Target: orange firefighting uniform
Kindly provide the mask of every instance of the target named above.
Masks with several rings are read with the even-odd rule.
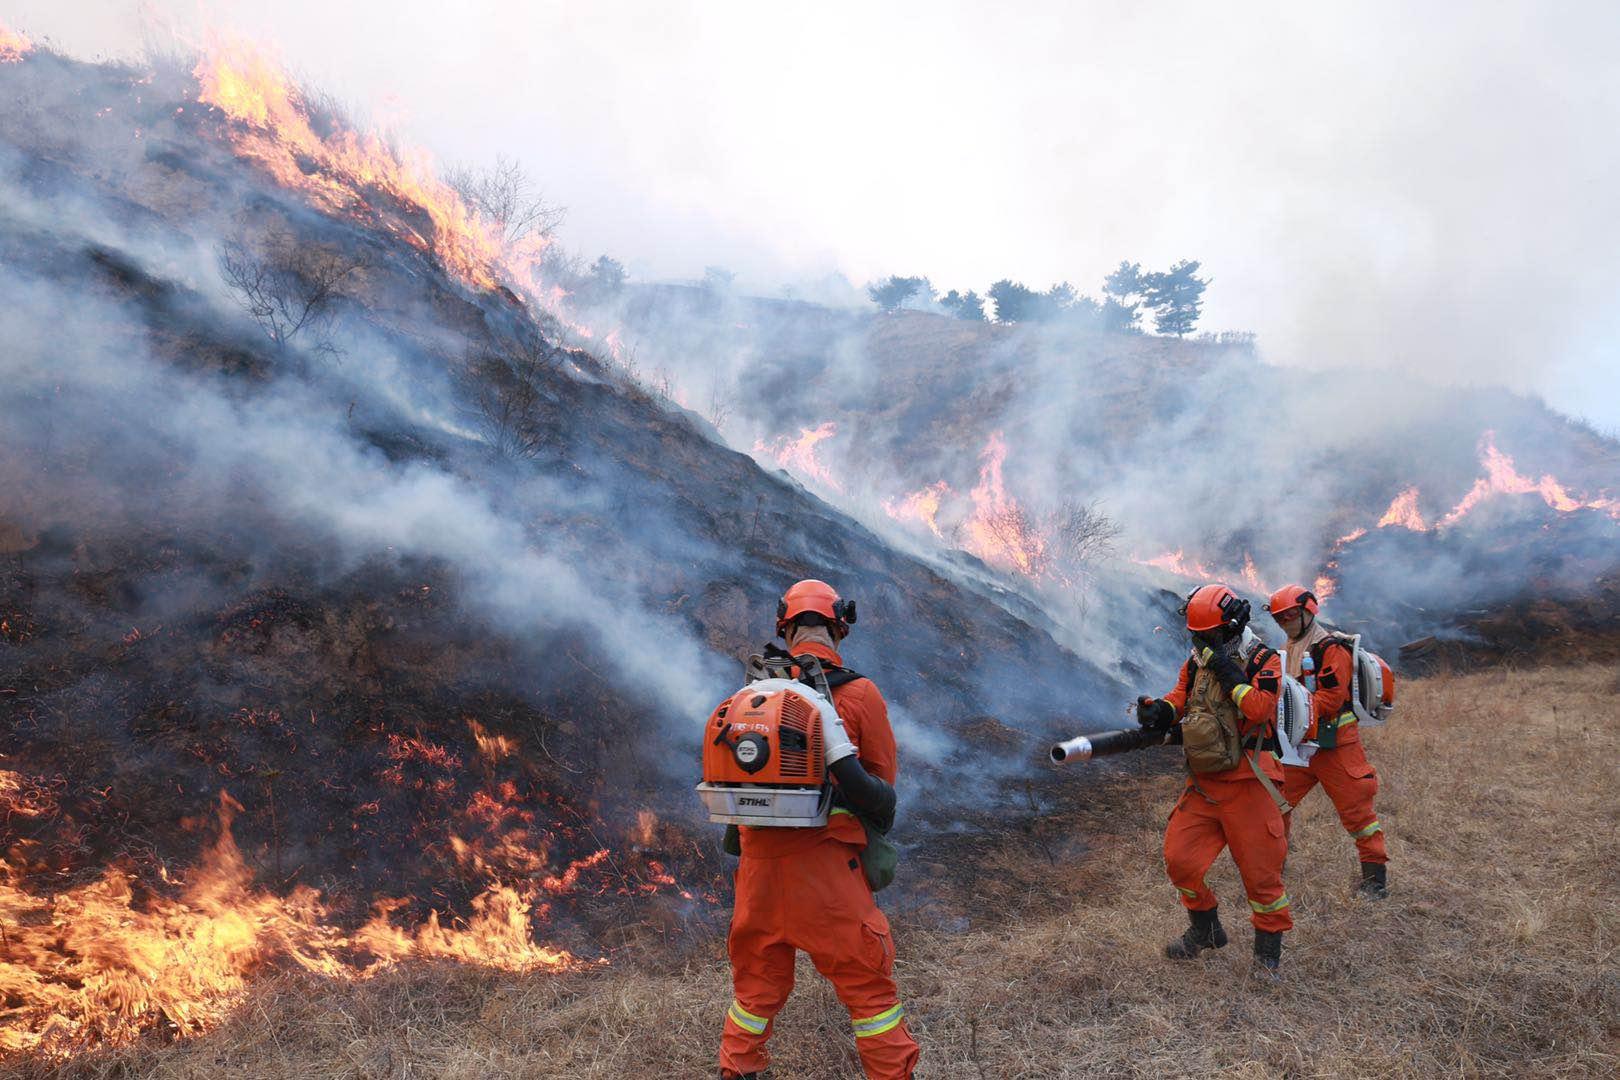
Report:
[[[1276,802],[1245,760],[1232,769],[1216,773],[1189,775],[1186,788],[1171,815],[1163,843],[1167,872],[1188,911],[1205,911],[1217,907],[1217,898],[1203,878],[1224,847],[1229,846],[1245,887],[1255,929],[1272,932],[1292,929],[1290,903],[1281,878],[1287,847],[1284,819]],[[1282,666],[1281,656],[1267,649],[1264,661],[1256,671],[1244,664],[1251,681],[1237,686],[1229,698],[1212,671],[1192,663],[1184,664],[1176,687],[1162,698],[1174,708],[1178,724],[1192,710],[1233,710],[1236,729],[1246,740],[1272,733]],[[1270,752],[1259,751],[1256,764],[1275,785],[1283,781],[1282,768]]]
[[[736,903],[728,942],[735,996],[725,1020],[719,1056],[723,1076],[764,1070],[770,1061],[766,1045],[774,1018],[793,988],[796,950],[805,951],[850,1012],[859,1055],[868,1078],[910,1078],[921,1051],[907,1028],[892,971],[894,952],[888,921],[876,904],[858,857],[867,842],[862,824],[848,812],[835,810],[827,826],[816,828],[740,828],[741,857],[736,875]],[[875,684],[863,678],[832,688],[833,701],[866,771],[893,785],[897,771],[897,751],[884,700]],[[840,654],[821,643],[803,641],[793,649],[841,666]]]
[[[1365,755],[1355,714],[1349,703],[1353,684],[1352,651],[1341,643],[1322,643],[1329,633],[1314,619],[1310,630],[1285,644],[1289,674],[1299,679],[1305,655],[1309,649],[1316,661],[1316,686],[1313,696],[1313,717],[1318,731],[1336,728],[1337,746],[1316,751],[1306,766],[1285,766],[1283,795],[1295,807],[1320,782],[1336,809],[1343,826],[1355,841],[1361,862],[1383,864],[1388,861],[1384,832],[1373,806],[1379,777]]]

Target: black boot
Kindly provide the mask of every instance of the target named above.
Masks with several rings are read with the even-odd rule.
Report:
[[[1382,899],[1388,897],[1386,864],[1361,862],[1361,881],[1356,891],[1359,896],[1371,899]]]
[[[1165,955],[1172,959],[1193,959],[1205,950],[1219,948],[1227,944],[1227,936],[1219,921],[1217,907],[1204,911],[1189,911],[1191,925],[1181,938],[1166,946]]]
[[[1254,942],[1254,957],[1256,964],[1274,979],[1280,979],[1280,961],[1283,933],[1256,930]]]

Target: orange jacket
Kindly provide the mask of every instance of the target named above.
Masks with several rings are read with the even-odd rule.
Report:
[[[1240,715],[1239,734],[1246,739],[1252,736],[1267,736],[1273,733],[1283,667],[1281,654],[1266,648],[1264,660],[1257,668],[1245,661],[1244,669],[1250,681],[1239,686],[1233,694]],[[1197,669],[1196,663],[1190,660],[1182,665],[1176,686],[1162,698],[1173,707],[1178,723],[1184,718],[1193,675]],[[1199,777],[1220,781],[1256,779],[1250,767],[1245,761],[1232,769]],[[1283,780],[1282,768],[1270,751],[1259,754],[1259,764],[1268,777],[1275,781]],[[1188,785],[1195,779],[1189,774]]]
[[[1312,696],[1313,716],[1318,728],[1334,720],[1344,713],[1350,712],[1350,699],[1354,678],[1351,649],[1341,642],[1327,639],[1313,645],[1310,650],[1316,666],[1316,688]],[[1359,742],[1359,726],[1353,722],[1338,728],[1338,745],[1342,746],[1352,742]]]
[[[857,757],[867,771],[893,785],[897,776],[897,749],[885,702],[875,683],[864,677],[832,688],[833,703],[843,721],[851,742],[858,748]],[[864,827],[853,815],[835,812],[827,825],[820,828],[740,827],[741,850],[744,857],[775,858],[800,852],[824,839],[837,839],[863,848],[867,842]],[[842,666],[841,654],[819,642],[803,642],[794,650],[796,654],[811,654],[823,661]]]

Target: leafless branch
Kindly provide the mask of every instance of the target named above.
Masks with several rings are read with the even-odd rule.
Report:
[[[313,350],[330,353],[338,351],[325,336],[346,281],[365,265],[359,256],[301,244],[286,236],[272,238],[256,250],[233,240],[222,245],[217,257],[224,282],[245,313],[268,335],[279,353],[286,350],[301,334],[315,339]]]
[[[507,245],[514,246],[531,237],[550,238],[566,213],[563,208],[546,202],[525,168],[516,160],[499,155],[492,166],[480,169],[461,167],[450,170],[445,177],[446,182],[462,197],[473,211],[498,226]]]
[[[543,383],[547,372],[557,363],[562,351],[535,335],[470,351],[465,367],[473,383],[473,400],[478,426],[493,454],[506,459],[531,459],[555,442],[556,425],[545,423],[543,413],[547,398]]]

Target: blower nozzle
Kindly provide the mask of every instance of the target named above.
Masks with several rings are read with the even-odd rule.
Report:
[[[1079,736],[1053,745],[1050,750],[1050,760],[1054,763],[1062,763],[1073,760],[1084,761],[1093,758],[1133,751],[1164,743],[1165,732],[1144,728],[1107,731],[1087,736]]]

